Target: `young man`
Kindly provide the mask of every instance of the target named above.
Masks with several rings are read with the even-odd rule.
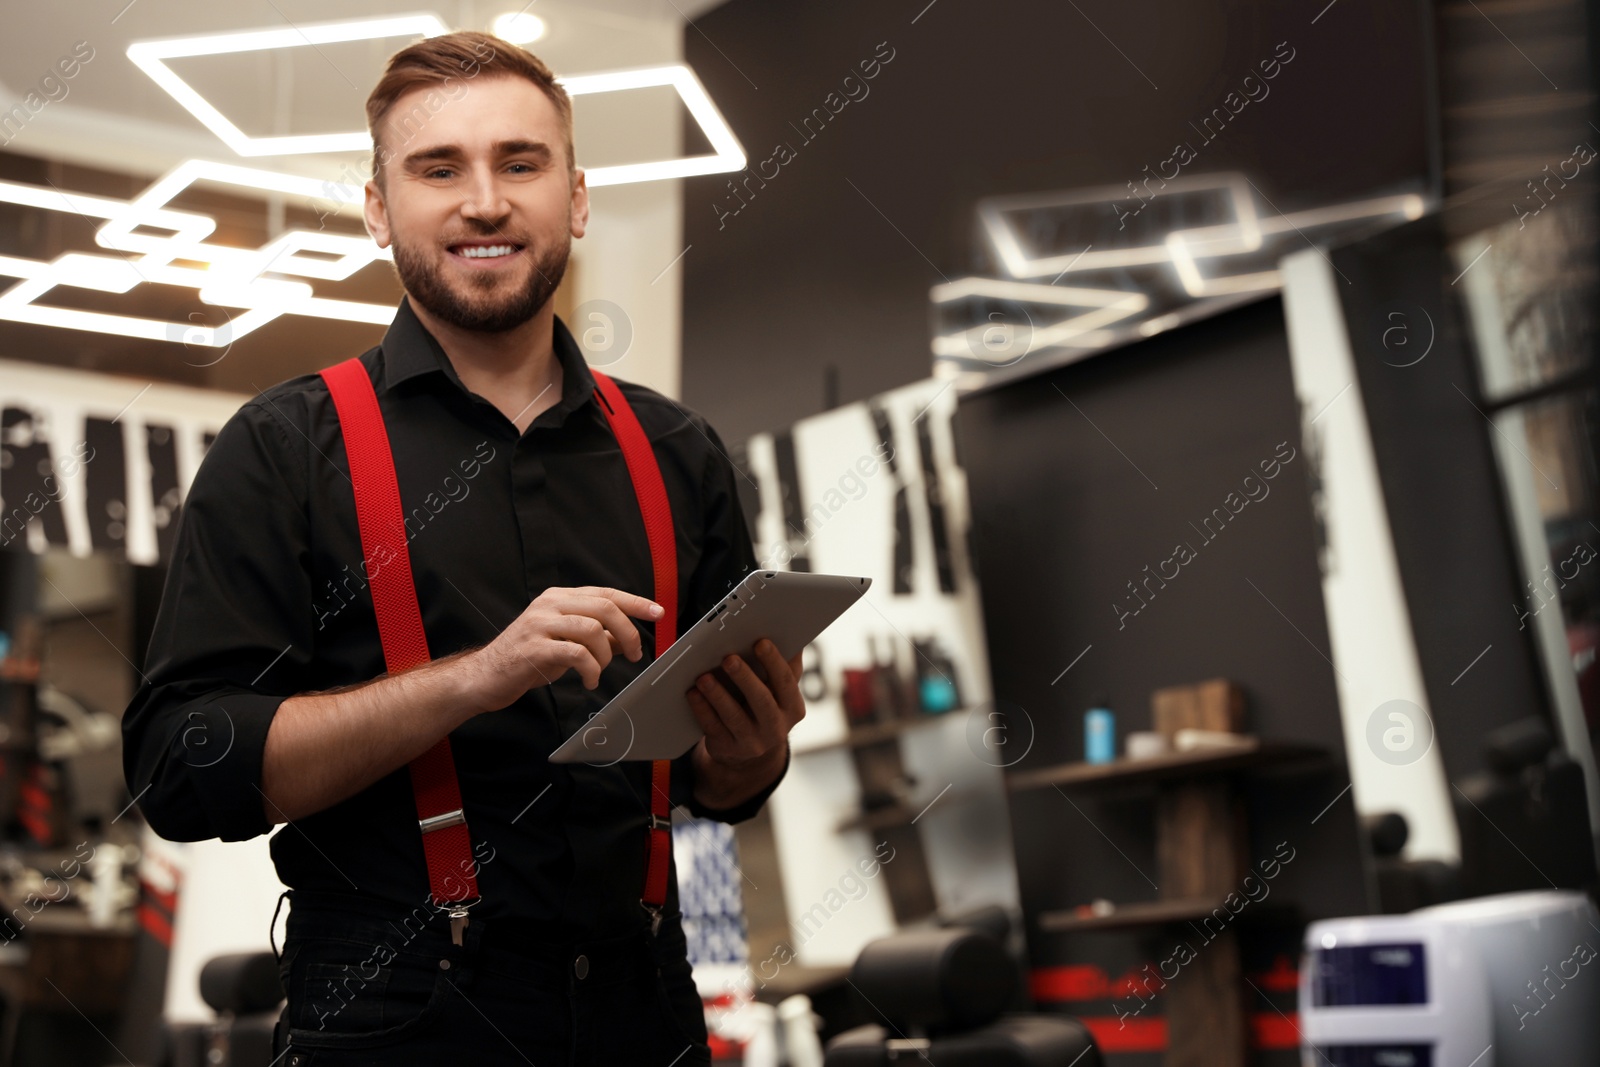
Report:
[[[394,56],[366,105],[376,150],[364,215],[374,240],[390,248],[406,295],[381,345],[359,357],[385,424],[404,513],[406,551],[432,662],[388,674],[371,585],[397,554],[364,550],[340,413],[322,376],[310,374],[275,386],[245,405],[215,438],[188,496],[142,685],[124,717],[125,775],[153,829],[172,840],[247,839],[286,822],[270,847],[291,904],[281,966],[288,1002],[278,1029],[285,1067],[366,1063],[709,1064],[703,1016],[688,968],[673,876],[660,909],[641,906],[652,820],[652,764],[552,765],[546,757],[647,664],[654,649],[653,559],[628,469],[581,351],[549,302],[589,216],[584,174],[574,166],[570,101],[544,64],[524,50],[478,32],[422,40]],[[755,813],[788,768],[787,733],[804,714],[798,657],[786,662],[767,641],[754,650],[767,681],[738,656],[723,662],[731,687],[706,674],[686,697],[707,736],[672,766],[670,797],[697,815],[735,822]],[[757,563],[721,440],[703,419],[643,385],[618,382],[656,457],[675,523],[680,635]],[[463,916],[439,906],[408,765],[448,735],[472,854],[455,857],[478,893]]]

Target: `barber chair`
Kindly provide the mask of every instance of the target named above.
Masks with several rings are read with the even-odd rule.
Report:
[[[828,1045],[823,1067],[867,1067],[923,1060],[945,1067],[1103,1067],[1102,1057],[1085,1027],[1062,1016],[1004,1013],[1019,985],[1016,965],[994,933],[966,927],[908,930],[868,943],[853,965],[850,981],[867,1006],[884,1024],[858,1027],[836,1037]]]
[[[277,963],[272,953],[239,953],[214,957],[203,966],[199,980],[201,998],[219,1015],[215,1022],[173,1028],[170,1038],[169,1067],[269,1067],[274,1062],[273,1047],[274,1030],[284,996]]]
[[[1362,817],[1376,877],[1381,912],[1385,914],[1406,914],[1423,907],[1446,903],[1461,898],[1460,869],[1457,865],[1435,860],[1405,860],[1400,855],[1409,837],[1409,825],[1404,816],[1396,812],[1383,812]]]
[[[1461,876],[1463,895],[1471,897],[1545,888],[1593,890],[1596,883],[1595,852],[1582,769],[1557,743],[1545,719],[1530,716],[1484,735],[1484,756],[1490,770],[1460,781],[1453,797],[1461,844]]]

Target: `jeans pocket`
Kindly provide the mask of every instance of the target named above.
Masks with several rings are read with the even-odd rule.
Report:
[[[400,957],[383,967],[354,967],[347,963],[327,960],[307,960],[290,990],[288,1042],[294,1048],[358,1048],[379,1046],[405,1039],[426,1028],[454,994],[449,987],[450,974],[422,960]]]
[[[385,1025],[385,995],[392,972],[390,968],[356,968],[348,964],[311,962],[304,969],[298,1001],[292,1005],[292,1017],[299,1028],[340,1033],[359,1033],[382,1029]]]

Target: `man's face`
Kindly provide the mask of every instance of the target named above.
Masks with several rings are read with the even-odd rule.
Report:
[[[392,245],[396,268],[411,299],[442,320],[469,331],[504,332],[526,323],[544,307],[564,275],[572,239],[584,235],[588,214],[587,188],[581,172],[570,179],[563,127],[555,107],[538,86],[520,77],[495,76],[454,83],[455,88],[421,87],[398,99],[385,118],[382,136],[384,187],[367,182],[365,213],[369,231],[381,248]]]

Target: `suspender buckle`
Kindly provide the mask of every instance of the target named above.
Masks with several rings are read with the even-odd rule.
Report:
[[[460,808],[419,820],[420,831],[425,834],[437,830],[459,825],[465,825],[464,811]]]
[[[672,824],[669,816],[664,816],[658,815],[652,812],[648,816],[648,828],[651,830],[664,830],[670,832]]]
[[[481,898],[475,898],[469,901],[459,900],[444,903],[432,902],[436,909],[448,916],[452,942],[456,947],[463,944],[464,932],[469,923],[469,910],[481,902]]]
[[[469,920],[468,908],[457,906],[449,911],[452,941],[455,946],[460,947],[463,943],[464,930]]]

